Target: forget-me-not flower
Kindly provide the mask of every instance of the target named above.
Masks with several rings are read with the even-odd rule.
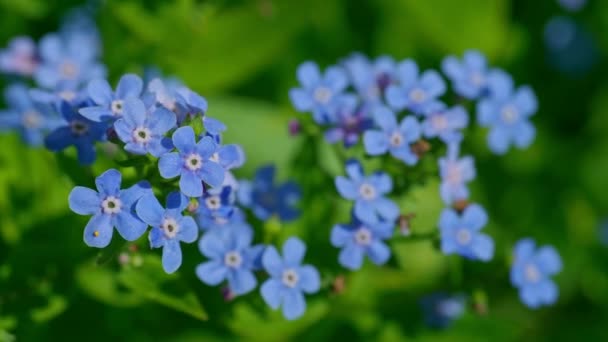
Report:
[[[469,198],[469,191],[467,184],[475,178],[476,174],[473,157],[469,156],[459,157],[459,141],[454,141],[449,144],[446,156],[439,158],[438,162],[441,181],[440,188],[440,193],[441,197],[446,204],[450,205],[459,200],[463,200]]]
[[[430,327],[442,329],[448,327],[453,321],[461,316],[466,310],[466,301],[464,295],[450,295],[443,293],[434,293],[423,298],[420,302],[423,310],[425,323]]]
[[[444,59],[442,63],[442,69],[451,81],[454,92],[468,99],[476,99],[487,94],[488,89],[487,79],[489,71],[486,58],[481,52],[474,50],[469,50],[464,53],[462,60],[454,56],[449,56]]]
[[[69,205],[71,210],[81,215],[93,215],[84,230],[84,241],[88,246],[100,248],[108,246],[112,238],[114,227],[125,240],[134,241],[145,233],[147,226],[135,213],[135,204],[141,197],[152,193],[151,185],[147,182],[143,181],[127,189],[121,189],[122,176],[120,172],[114,169],[110,169],[95,179],[97,191],[84,187],[78,186],[73,189],[69,196]]]
[[[408,59],[400,63],[397,67],[396,76],[399,83],[390,85],[386,90],[386,100],[389,106],[398,111],[407,109],[416,113],[422,113],[427,106],[437,100],[446,90],[445,82],[437,72],[433,70],[428,70],[420,73],[417,64],[412,60]]]
[[[223,186],[218,194],[216,191],[210,191],[213,189],[206,190],[202,197],[197,200],[199,204],[195,214],[195,218],[200,228],[204,230],[227,221],[229,220],[235,209],[234,203],[235,197],[232,187],[228,186]]]
[[[265,269],[269,274],[271,278],[266,281],[261,287],[261,295],[265,302],[273,309],[277,309],[282,306],[282,312],[285,318],[289,320],[293,320],[298,318],[304,314],[306,307],[306,303],[303,293],[311,294],[317,292],[320,288],[320,277],[316,268],[310,265],[302,265],[306,249],[305,245],[300,239],[292,237],[285,242],[282,249],[283,257],[281,257],[274,246],[270,246],[266,248],[262,258],[262,262]]]
[[[359,54],[355,54],[344,61],[345,67],[352,81],[354,87],[366,105],[374,106],[382,103],[384,96],[384,92],[389,85],[393,83],[395,79],[396,65],[395,61],[390,56],[380,56],[371,62],[366,56]]]
[[[8,74],[12,74],[29,77],[35,72],[39,62],[37,55],[36,45],[30,37],[24,36],[19,36],[12,39],[9,43],[6,49],[0,50],[0,72]]]
[[[198,236],[198,229],[194,219],[190,216],[184,216],[182,213],[187,207],[189,203],[188,198],[177,192],[173,192],[168,195],[166,202],[166,208],[163,208],[157,199],[153,194],[145,195],[137,202],[136,209],[137,214],[144,222],[152,227],[149,234],[149,240],[152,248],[163,248],[162,257],[162,261],[163,269],[168,273],[173,273],[181,266],[182,260],[182,254],[180,242],[191,243],[195,242]]]
[[[131,74],[125,74],[120,79],[114,93],[108,81],[100,79],[95,79],[88,83],[87,88],[87,92],[89,96],[95,104],[95,106],[81,108],[78,112],[90,120],[98,122],[114,120],[118,119],[123,114],[125,101],[130,98],[137,98],[141,95],[143,88],[143,81],[137,75]]]
[[[422,124],[422,131],[425,137],[430,138],[438,137],[444,142],[449,143],[455,140],[461,140],[462,138],[461,130],[467,127],[468,123],[468,115],[465,109],[461,106],[455,106],[451,108],[447,108],[442,102],[436,102],[432,105],[429,105],[425,111],[425,118]]]
[[[513,253],[514,258],[510,275],[511,283],[519,289],[519,294],[520,298],[525,305],[531,308],[537,308],[541,306],[554,304],[557,300],[559,292],[556,284],[552,281],[550,277],[560,272],[562,268],[562,262],[560,257],[556,250],[551,246],[543,246],[537,249],[534,240],[528,238],[520,240],[515,246]]]
[[[467,206],[460,215],[456,210],[449,208],[444,209],[440,215],[439,226],[441,237],[441,251],[446,254],[458,254],[466,258],[476,260],[488,261],[492,259],[494,252],[494,242],[490,237],[479,232],[487,223],[488,217],[484,209],[475,203]]]
[[[331,144],[342,142],[345,147],[350,147],[356,144],[359,140],[360,135],[373,126],[373,121],[366,108],[358,105],[357,100],[354,96],[345,95],[338,100],[332,117],[334,119],[329,124],[329,128],[324,133],[325,140]]]

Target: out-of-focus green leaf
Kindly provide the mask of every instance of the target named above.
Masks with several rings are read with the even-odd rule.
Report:
[[[119,307],[132,307],[142,304],[145,300],[136,292],[126,291],[120,286],[115,273],[107,267],[97,265],[96,262],[87,262],[78,268],[76,274],[76,279],[80,287],[90,296],[104,303]]]
[[[53,295],[48,298],[48,304],[44,307],[33,309],[31,312],[32,320],[38,323],[42,323],[50,320],[56,317],[65,311],[68,305],[67,299],[62,296],[58,295]]]
[[[39,0],[0,0],[0,7],[2,7],[4,11],[10,11],[16,13],[25,17],[37,18],[45,14],[48,9],[48,5],[45,1]]]

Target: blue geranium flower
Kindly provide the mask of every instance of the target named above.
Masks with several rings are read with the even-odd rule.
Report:
[[[371,62],[366,56],[359,54],[354,54],[344,62],[347,71],[357,92],[363,100],[365,104],[373,106],[382,103],[384,96],[384,92],[387,87],[395,81],[396,65],[395,61],[390,56],[380,56]]]
[[[149,153],[155,157],[159,157],[173,148],[172,140],[164,136],[168,131],[175,127],[176,123],[175,114],[162,107],[158,107],[149,115],[143,102],[136,98],[127,98],[121,105],[122,117],[114,123],[114,127],[118,136],[125,144],[125,150],[135,154],[144,154]]]
[[[46,88],[53,89],[61,83],[66,83],[74,85],[78,85],[96,78],[105,78],[106,70],[104,66],[97,61],[97,42],[88,35],[73,33],[64,35],[54,34],[48,34],[41,39],[39,46],[39,50],[41,62],[36,71],[34,76],[36,81],[41,87]]]
[[[145,233],[147,226],[135,213],[135,204],[141,197],[152,193],[151,187],[148,182],[143,181],[127,189],[121,190],[122,177],[120,172],[114,169],[110,169],[96,178],[97,191],[84,187],[78,186],[73,189],[69,196],[69,205],[71,210],[80,215],[93,215],[84,230],[84,241],[88,246],[100,248],[108,246],[112,238],[114,226],[125,240],[134,241]]]
[[[36,71],[39,61],[37,57],[36,45],[30,37],[24,36],[19,36],[12,39],[9,43],[6,49],[0,50],[0,72],[8,74],[12,74],[29,77]]]
[[[556,302],[558,297],[558,288],[550,277],[560,272],[562,268],[562,262],[560,257],[556,250],[551,246],[544,246],[536,249],[534,240],[527,238],[519,241],[515,246],[513,254],[514,259],[510,275],[512,285],[519,289],[519,294],[520,298],[525,305],[531,308],[537,308],[544,305],[550,305]]]
[[[437,102],[433,105],[430,105],[425,112],[425,119],[421,126],[425,137],[430,138],[438,137],[443,141],[447,143],[457,140],[461,140],[462,138],[461,130],[467,127],[468,123],[468,115],[465,109],[461,106],[455,106],[449,109],[441,102]]]
[[[488,83],[491,95],[481,100],[477,105],[478,121],[481,126],[490,127],[490,131],[488,137],[488,143],[491,151],[497,154],[505,154],[512,143],[519,148],[527,148],[532,142],[536,133],[535,128],[529,119],[537,110],[537,99],[532,89],[527,86],[523,86],[514,91],[513,86],[513,82],[510,76],[500,71],[494,71],[488,75]]]
[[[98,122],[114,120],[118,118],[123,114],[124,104],[125,100],[131,98],[137,98],[141,95],[143,88],[143,81],[137,75],[131,74],[127,74],[122,76],[116,88],[116,92],[113,92],[110,85],[106,80],[98,79],[89,82],[87,89],[88,95],[97,106],[81,108],[78,112],[92,121]]]
[[[469,50],[464,53],[462,61],[458,60],[456,56],[449,56],[444,59],[442,63],[442,69],[451,81],[455,92],[459,95],[469,99],[475,99],[487,94],[488,88],[487,80],[488,72],[487,60],[481,52],[474,50]]]
[[[336,177],[335,182],[339,194],[346,199],[355,201],[354,212],[359,219],[367,223],[373,224],[377,223],[382,219],[393,223],[399,215],[399,208],[394,202],[384,197],[382,197],[392,190],[392,180],[388,174],[381,172],[377,172],[369,176],[365,176],[362,166],[358,161],[350,159],[346,164],[346,172],[349,178],[341,176]]]
[[[446,254],[458,254],[469,259],[475,259],[484,261],[488,261],[492,259],[494,252],[494,244],[492,239],[479,231],[487,224],[488,218],[484,209],[480,206],[476,204],[470,204],[460,215],[453,209],[449,208],[442,211],[439,222],[439,226],[441,234],[441,251]]]
[[[180,176],[180,190],[186,195],[190,197],[199,197],[203,195],[203,181],[212,187],[221,186],[224,179],[225,171],[223,167],[218,163],[210,159],[218,147],[213,139],[208,136],[204,137],[197,143],[195,139],[195,133],[191,126],[186,126],[176,130],[173,135],[173,143],[179,152],[173,152],[162,155],[159,161],[159,170],[162,177],[168,179]]]
[[[195,214],[195,218],[198,224],[201,229],[208,229],[218,224],[220,224],[229,220],[235,209],[234,205],[235,195],[230,186],[224,186],[219,193],[214,191],[206,190],[202,197],[201,196],[198,200],[199,205]]]
[[[351,147],[357,143],[361,134],[373,126],[373,121],[370,117],[366,108],[357,105],[357,99],[353,96],[345,95],[338,100],[333,115],[333,121],[329,123],[330,127],[325,131],[324,135],[325,139],[328,143],[332,144],[342,141],[345,147]]]
[[[81,115],[77,113],[76,109],[71,106],[66,102],[62,102],[60,109],[62,116],[66,120],[66,124],[56,129],[47,136],[45,140],[45,144],[48,149],[56,152],[64,149],[72,145],[76,147],[80,163],[86,165],[91,164],[96,160],[95,142],[105,139],[105,135],[107,127],[105,124],[93,122],[85,118]]]
[[[251,228],[246,226],[241,226],[231,229],[221,229],[210,231],[204,235],[199,244],[199,248],[202,254],[211,260],[200,264],[196,267],[196,273],[200,280],[209,285],[217,285],[227,279],[230,292],[236,295],[241,295],[250,292],[255,288],[257,281],[253,272],[261,266],[261,260],[264,249],[263,244],[251,246],[253,238],[253,232]]]
[[[447,327],[456,319],[463,315],[466,309],[466,298],[462,295],[450,295],[443,293],[435,293],[423,298],[420,302],[423,310],[425,323],[430,327],[442,329]]]
[[[374,119],[380,130],[369,130],[364,133],[364,145],[367,153],[371,155],[380,155],[389,152],[394,157],[402,161],[408,165],[414,165],[418,162],[418,157],[412,150],[410,145],[420,139],[421,135],[420,125],[416,118],[412,116],[407,116],[398,124],[396,116],[392,111],[385,107],[377,107],[373,112]]]
[[[289,181],[277,186],[274,183],[276,168],[272,165],[267,165],[257,169],[253,181],[241,181],[239,185],[238,196],[239,201],[242,205],[251,209],[256,217],[262,220],[268,220],[272,215],[277,215],[280,220],[284,222],[288,222],[294,220],[300,215],[300,211],[295,207],[300,199],[301,193],[299,186],[294,182]]]
[[[61,122],[51,106],[33,101],[28,92],[28,88],[24,85],[20,84],[14,84],[7,87],[4,92],[5,101],[9,106],[9,110],[0,111],[0,131],[9,129],[18,131],[26,144],[37,146],[42,144],[45,134],[54,129]]]
[[[389,247],[382,241],[392,237],[394,228],[394,223],[381,221],[373,224],[368,224],[361,222],[354,214],[351,223],[347,225],[343,225],[339,224],[334,226],[331,233],[331,242],[333,246],[342,249],[339,255],[339,263],[343,266],[349,269],[354,270],[360,269],[363,263],[363,259],[366,254],[374,264],[381,265],[387,262],[391,254]]]
[[[444,81],[438,73],[432,69],[419,74],[419,70],[417,64],[412,60],[407,59],[398,65],[396,75],[399,82],[388,87],[386,91],[386,99],[389,106],[398,111],[407,109],[416,113],[423,113],[426,106],[432,103],[445,92],[446,88]]]
[[[163,248],[162,257],[163,270],[168,273],[173,273],[179,268],[182,262],[182,255],[180,242],[191,243],[197,240],[198,234],[198,228],[193,218],[189,216],[183,216],[182,213],[189,204],[188,198],[177,192],[173,192],[168,195],[166,202],[166,209],[162,207],[159,202],[153,194],[143,196],[138,202],[136,206],[137,215],[146,223],[152,227],[148,237],[152,248]]]
[[[449,205],[459,200],[463,200],[469,198],[469,192],[467,183],[474,179],[476,175],[473,157],[469,156],[458,158],[459,150],[459,141],[449,143],[447,156],[440,158],[438,162],[441,181],[440,190],[441,197],[445,203]]]
[[[309,294],[317,292],[320,288],[320,277],[316,268],[310,265],[301,265],[306,251],[306,246],[300,239],[292,237],[287,240],[283,246],[283,259],[274,246],[267,247],[262,258],[262,262],[265,269],[271,277],[261,287],[261,295],[265,302],[273,309],[277,309],[282,306],[283,316],[289,320],[293,320],[298,318],[304,314],[306,308],[306,304],[303,292]]]
[[[317,64],[313,62],[305,62],[298,67],[297,76],[302,88],[294,88],[290,90],[289,95],[292,102],[296,109],[301,112],[312,112],[314,120],[318,123],[321,124],[331,121],[331,113],[336,102],[341,96],[348,85],[347,76],[342,68],[335,66],[330,67],[322,75]]]

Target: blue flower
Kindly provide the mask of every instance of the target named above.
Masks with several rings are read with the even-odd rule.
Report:
[[[362,166],[357,160],[349,160],[346,164],[346,172],[349,178],[341,176],[336,177],[335,182],[337,189],[341,196],[349,200],[355,201],[354,212],[359,219],[367,223],[373,224],[377,223],[382,219],[393,223],[399,215],[399,208],[394,202],[382,196],[389,193],[392,189],[392,180],[388,174],[381,172],[377,172],[365,177]]]
[[[211,260],[197,265],[196,274],[200,280],[209,285],[217,285],[227,279],[230,292],[236,295],[241,295],[249,292],[253,290],[257,284],[253,271],[259,268],[264,250],[264,245],[257,245],[251,246],[253,238],[253,230],[245,225],[230,229],[221,229],[210,231],[203,236],[199,243],[199,248],[202,254]]]
[[[116,92],[113,92],[110,85],[106,80],[98,79],[89,82],[87,89],[88,95],[97,106],[81,108],[79,111],[83,116],[95,122],[112,121],[118,118],[123,114],[124,104],[125,100],[132,98],[137,98],[141,95],[143,87],[143,81],[137,75],[131,74],[127,74],[122,76],[116,88]]]
[[[465,297],[462,295],[450,295],[443,293],[434,293],[421,299],[421,304],[424,314],[425,323],[430,327],[442,329],[448,327],[451,323],[453,321],[463,315],[466,309]]]
[[[523,86],[514,91],[512,78],[503,72],[497,71],[488,74],[488,82],[490,89],[491,95],[481,100],[477,105],[478,121],[481,126],[486,127],[490,127],[490,131],[488,135],[488,144],[493,153],[502,154],[506,153],[509,147],[513,144],[519,148],[527,148],[532,142],[536,133],[535,128],[529,119],[537,110],[537,99],[532,89],[527,86]]]
[[[114,169],[110,169],[96,178],[97,191],[84,187],[78,186],[73,189],[69,196],[69,205],[71,210],[80,215],[93,215],[84,230],[84,241],[88,246],[100,248],[108,246],[112,238],[114,226],[125,240],[134,241],[145,233],[147,226],[135,213],[135,204],[141,197],[152,193],[150,184],[143,181],[127,189],[121,190],[122,177],[120,172]]]
[[[36,46],[34,42],[30,37],[24,36],[19,36],[12,39],[9,43],[7,48],[0,50],[0,71],[3,73],[30,77],[36,70],[39,62],[37,56]]]
[[[221,187],[221,192],[219,193],[208,190],[198,200],[199,205],[196,211],[195,218],[198,224],[201,229],[208,229],[216,225],[228,221],[235,210],[234,203],[235,196],[230,186]]]
[[[469,198],[469,192],[467,183],[474,179],[476,175],[473,157],[469,156],[458,158],[459,150],[459,142],[453,142],[448,145],[447,156],[440,158],[438,162],[441,181],[440,190],[441,197],[445,203],[449,205],[459,200],[463,200]]]
[[[203,195],[203,181],[212,187],[221,186],[224,179],[225,170],[221,165],[210,159],[217,148],[215,141],[209,136],[204,137],[197,143],[195,139],[195,135],[194,131],[189,125],[176,130],[173,135],[173,145],[177,148],[178,152],[173,152],[162,155],[159,161],[159,170],[162,177],[168,179],[180,176],[180,189],[186,196],[193,197],[199,197]]]
[[[488,87],[487,80],[488,72],[487,61],[484,55],[478,51],[474,50],[469,50],[464,53],[462,61],[458,60],[456,56],[449,56],[444,59],[442,63],[442,69],[451,81],[454,92],[468,99],[475,99],[487,95]]]
[[[384,96],[384,92],[387,87],[395,81],[396,65],[395,61],[390,56],[381,56],[372,61],[363,55],[359,54],[354,54],[345,61],[345,67],[352,81],[353,85],[357,92],[363,100],[365,104],[374,106],[382,103]]]
[[[328,143],[332,144],[342,141],[345,147],[350,147],[356,144],[359,140],[359,136],[369,129],[373,126],[373,120],[369,117],[368,110],[364,107],[357,106],[357,99],[353,96],[344,95],[337,102],[334,112],[332,116],[333,120],[329,123],[330,127],[325,131],[324,135],[325,139]]]
[[[162,107],[157,108],[149,115],[143,102],[136,98],[129,98],[121,104],[122,117],[114,123],[114,127],[117,134],[121,141],[125,143],[125,150],[135,154],[142,155],[148,153],[156,157],[159,157],[173,148],[171,140],[164,135],[169,131],[176,126],[176,119],[175,114]]]
[[[446,254],[458,254],[466,258],[475,260],[488,261],[492,259],[494,252],[494,244],[492,239],[479,231],[487,224],[488,218],[484,209],[480,206],[476,204],[470,204],[460,215],[453,209],[449,208],[442,211],[439,222],[439,227],[441,235],[441,251]]]
[[[318,123],[322,124],[331,120],[331,113],[336,102],[341,96],[348,85],[347,77],[343,69],[336,66],[330,67],[322,75],[317,64],[313,62],[305,62],[298,67],[297,76],[302,88],[294,88],[290,90],[289,95],[292,102],[296,109],[301,112],[312,112],[314,120]]]
[[[467,127],[468,123],[468,115],[465,109],[461,106],[455,106],[448,109],[442,102],[436,102],[436,105],[430,105],[425,112],[425,119],[422,125],[422,130],[425,137],[430,138],[438,137],[446,143],[462,139],[462,135],[461,130]]]
[[[166,209],[164,209],[153,194],[145,195],[137,202],[136,209],[137,215],[146,223],[152,227],[148,237],[152,248],[163,248],[162,257],[163,270],[168,273],[173,273],[179,268],[182,262],[182,255],[180,242],[191,243],[197,240],[198,234],[198,229],[193,218],[189,216],[183,216],[182,213],[189,204],[188,198],[177,192],[173,192],[167,196]]]
[[[380,221],[373,224],[367,224],[362,222],[353,214],[352,223],[345,225],[338,224],[334,226],[331,232],[331,242],[333,246],[342,249],[339,255],[339,263],[343,266],[349,269],[354,270],[360,269],[363,263],[363,259],[366,254],[374,264],[381,265],[387,262],[390,257],[391,253],[389,248],[383,241],[393,236],[394,225],[393,222],[386,222]]]
[[[66,121],[66,124],[56,129],[47,136],[45,140],[45,144],[48,149],[55,152],[62,150],[72,145],[76,147],[80,163],[84,165],[92,164],[96,158],[94,142],[104,140],[107,126],[103,124],[90,121],[77,113],[76,109],[71,106],[67,103],[63,102],[60,109],[62,115]]]
[[[184,87],[179,80],[173,79],[165,80],[158,78],[152,78],[147,84],[147,89],[154,97],[155,101],[169,110],[177,113],[178,109],[177,89]]]
[[[398,65],[396,75],[399,82],[397,85],[390,85],[386,91],[386,101],[392,108],[398,111],[407,109],[416,113],[422,113],[427,105],[432,103],[445,92],[446,88],[444,81],[437,72],[433,70],[428,70],[419,75],[419,70],[417,64],[412,60],[407,59]]]
[[[243,165],[245,161],[245,155],[243,149],[239,145],[235,144],[221,145],[221,140],[219,135],[209,135],[207,136],[213,137],[217,144],[218,144],[216,150],[212,155],[210,159],[215,162],[219,164],[227,171],[232,169],[237,168]]]
[[[0,112],[0,131],[9,129],[18,131],[22,138],[27,144],[37,146],[42,144],[45,134],[52,130],[61,122],[51,106],[37,102],[32,100],[25,85],[19,84],[14,84],[7,87],[4,92],[5,100],[10,109]]]
[[[316,268],[310,265],[301,265],[305,254],[306,248],[305,244],[298,238],[292,237],[287,240],[283,246],[283,259],[274,246],[267,247],[262,258],[262,262],[265,269],[269,274],[271,278],[266,281],[261,287],[261,295],[265,302],[273,309],[277,309],[282,306],[282,311],[285,318],[289,320],[293,320],[298,318],[304,314],[306,308],[306,304],[303,292],[309,294],[317,292],[320,288],[320,277]]]
[[[41,62],[34,75],[36,82],[42,87],[52,89],[63,83],[78,85],[93,79],[100,78],[105,78],[106,71],[105,67],[96,60],[98,51],[96,46],[97,42],[88,35],[74,33],[61,35],[55,34],[49,34],[43,37],[39,44],[39,50]]]
[[[296,219],[300,215],[300,211],[295,207],[299,201],[301,196],[301,191],[298,185],[294,182],[286,182],[280,185],[274,185],[275,169],[274,165],[267,165],[257,169],[254,178],[252,182],[244,181],[239,182],[238,197],[239,201],[242,205],[251,209],[256,217],[262,220],[269,220],[273,215],[277,215],[280,220],[284,222],[288,222]]]
[[[402,161],[408,165],[414,165],[418,162],[418,157],[412,150],[410,145],[420,139],[421,135],[420,125],[416,118],[412,116],[407,116],[398,124],[396,116],[392,111],[385,107],[377,107],[373,112],[374,119],[380,130],[369,130],[364,133],[364,144],[366,152],[371,155],[381,155],[389,152],[394,157]]]
[[[562,262],[560,257],[556,250],[551,246],[544,246],[536,249],[534,240],[527,238],[521,240],[515,245],[513,253],[514,259],[510,275],[511,283],[519,289],[519,296],[523,303],[530,308],[536,308],[546,305],[554,304],[557,300],[559,291],[557,286],[549,277],[560,272],[562,268]]]
[[[89,106],[93,105],[85,89],[83,89],[79,86],[73,84],[61,83],[51,90],[36,88],[30,89],[30,95],[34,101],[54,106],[56,108],[60,108],[63,102],[67,102],[71,106],[80,108],[84,106]]]

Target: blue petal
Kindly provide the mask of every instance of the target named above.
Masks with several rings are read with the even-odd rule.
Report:
[[[494,254],[494,243],[492,239],[488,236],[484,234],[477,234],[473,239],[471,246],[472,251],[476,258],[486,262],[491,260]]]
[[[414,165],[418,162],[418,158],[419,159],[417,155],[413,153],[410,146],[406,144],[407,145],[402,145],[401,147],[393,148],[390,150],[392,156],[410,166]]]
[[[411,86],[417,81],[419,70],[417,65],[412,59],[408,59],[399,63],[397,67],[397,76],[401,84],[407,87]]]
[[[89,221],[85,228],[84,233],[84,241],[88,246],[92,247],[103,248],[109,245],[112,238],[113,232],[113,228],[111,224],[111,218],[109,215],[99,214],[92,217]]]
[[[496,98],[501,100],[506,99],[510,97],[513,90],[513,82],[512,78],[508,74],[503,71],[498,69],[495,69],[488,73],[487,80],[491,95]]]
[[[45,139],[45,145],[49,150],[54,151],[58,151],[62,150],[71,145],[74,144],[74,140],[71,131],[69,127],[61,127],[54,131],[49,134]]]
[[[515,262],[522,262],[526,261],[531,260],[534,254],[535,248],[535,243],[533,239],[529,238],[525,238],[518,241],[514,248],[513,256]]]
[[[179,183],[180,189],[186,196],[191,197],[198,197],[202,196],[203,192],[203,187],[202,182],[200,177],[193,172],[187,171],[182,173]]]
[[[553,304],[557,301],[559,293],[558,287],[555,284],[555,283],[549,280],[545,280],[538,284],[538,294],[544,305],[549,305]]]
[[[360,162],[355,159],[350,159],[346,161],[346,165],[345,169],[347,174],[351,180],[356,181],[362,180],[364,176],[364,173],[363,168]]]
[[[399,87],[395,85],[390,85],[386,90],[385,94],[387,104],[392,108],[399,111],[405,109],[408,103],[408,99],[404,93],[404,90]]]
[[[465,226],[475,231],[479,231],[487,224],[488,220],[488,216],[485,210],[480,205],[476,204],[470,204],[464,211],[462,215],[462,220]]]
[[[116,196],[119,194],[122,177],[121,173],[115,169],[110,169],[105,172],[96,178],[95,183],[100,195],[105,196]]]
[[[420,84],[424,87],[429,96],[434,98],[440,96],[444,94],[446,90],[446,86],[444,81],[441,77],[435,70],[430,70],[423,73],[420,80]]]
[[[227,277],[228,271],[227,267],[223,265],[220,261],[213,260],[198,265],[195,272],[199,279],[206,284],[214,286],[219,284]]]
[[[208,159],[209,158],[215,153],[217,149],[217,145],[212,137],[208,136],[204,136],[196,145],[196,150],[199,155],[204,159]]]
[[[453,79],[458,79],[458,80],[462,79],[466,76],[463,68],[457,58],[453,56],[449,56],[444,58],[442,62],[442,69],[444,73]]]
[[[519,293],[520,297],[520,298],[524,304],[530,308],[534,309],[539,307],[541,304],[541,300],[537,291],[534,286],[523,286],[525,287],[521,288]]]
[[[347,199],[351,200],[355,200],[359,195],[358,189],[353,182],[346,178],[341,176],[337,176],[335,180],[335,184],[337,189],[341,196]]]
[[[298,271],[299,279],[298,285],[300,289],[306,293],[313,293],[317,292],[320,288],[320,276],[316,268],[312,266],[308,265],[301,266]]]
[[[321,76],[319,68],[316,63],[312,62],[305,62],[300,65],[297,70],[297,78],[301,85],[302,85],[306,88],[311,88],[317,85],[320,81]]]
[[[464,62],[469,68],[477,70],[483,70],[486,68],[487,64],[486,58],[483,54],[476,50],[466,50],[463,56],[463,60]]]
[[[180,230],[178,234],[178,238],[182,241],[187,243],[191,243],[195,242],[198,236],[198,227],[196,223],[192,217],[188,216],[184,216],[180,223]]]
[[[199,249],[201,253],[211,259],[223,260],[224,255],[228,250],[227,241],[224,236],[227,233],[222,230],[216,231],[211,231],[203,235],[203,236],[199,242]]]
[[[165,272],[170,274],[175,272],[181,265],[182,261],[182,254],[180,245],[177,240],[168,240],[163,248],[162,257],[162,262],[163,268]]]
[[[368,223],[373,224],[378,222],[378,218],[376,214],[375,209],[368,201],[360,200],[356,200],[355,205],[354,212],[357,218],[364,222]]]
[[[202,119],[206,131],[209,133],[214,134],[218,134],[226,130],[227,129],[226,125],[222,122],[216,119],[206,116]]]
[[[90,215],[95,214],[99,212],[101,207],[101,200],[98,193],[91,189],[79,186],[76,186],[71,192],[69,196],[69,206],[71,210],[78,214],[83,215]]]
[[[337,248],[343,247],[349,242],[353,240],[352,232],[343,226],[341,225],[335,225],[332,229],[330,238],[331,244],[335,247],[339,247]]]
[[[392,222],[392,221],[396,220],[399,215],[399,207],[392,201],[388,199],[384,198],[379,198],[374,202],[377,204],[375,208],[381,217],[388,221]]]
[[[517,91],[514,96],[513,100],[515,104],[521,112],[521,113],[527,117],[536,113],[538,107],[538,103],[534,91],[530,87],[526,86],[521,86]]]
[[[338,258],[339,263],[346,268],[352,270],[356,270],[360,269],[363,263],[363,259],[364,253],[362,248],[353,243],[354,244],[347,244],[341,251]]]
[[[171,129],[175,127],[176,123],[176,114],[168,110],[163,107],[160,107],[153,112],[148,120],[149,123],[148,126],[152,133],[159,135],[163,135]]]
[[[130,241],[134,241],[141,237],[145,233],[147,229],[148,225],[135,216],[128,208],[124,208],[123,211],[116,216],[116,228],[119,233],[125,240]]]
[[[79,109],[79,114],[92,121],[97,122],[102,122],[113,118],[112,112],[106,107],[97,106],[95,107],[87,107]]]
[[[477,110],[477,120],[479,124],[483,127],[487,127],[493,124],[497,120],[498,110],[496,104],[490,100],[481,100],[477,105],[476,112]]]
[[[278,309],[282,302],[283,296],[284,287],[280,281],[270,278],[262,285],[260,290],[262,297],[268,306],[275,310]]]
[[[178,191],[173,191],[167,195],[166,202],[166,207],[167,211],[171,211],[173,216],[180,216],[182,211],[187,207],[189,203],[189,199]]]
[[[392,180],[390,176],[383,172],[376,172],[370,176],[370,182],[380,194],[385,194],[391,191],[393,186]]]
[[[123,99],[130,97],[138,97],[141,93],[143,89],[143,82],[140,77],[134,74],[126,74],[121,77],[117,86],[116,90],[116,94],[118,98]]]
[[[184,126],[186,127],[181,127],[176,130],[172,136],[173,142],[175,146],[180,152],[184,153],[188,153],[194,150],[196,144],[194,130],[189,126]]]
[[[173,149],[172,142],[170,139],[163,137],[161,138],[155,138],[148,142],[146,148],[148,153],[155,157],[161,157],[169,151]]]
[[[377,265],[382,265],[386,263],[390,257],[391,253],[387,245],[380,241],[376,239],[367,249],[367,253],[370,260]]]
[[[493,153],[501,155],[506,153],[509,147],[510,143],[510,137],[508,132],[505,128],[497,126],[492,129],[488,135],[488,144],[490,149]]]
[[[279,277],[282,275],[283,267],[283,261],[274,246],[268,246],[265,251],[262,258],[262,263],[265,269],[271,276],[275,277]]]
[[[77,150],[77,154],[80,165],[91,165],[96,159],[96,152],[94,146],[91,142],[85,142],[81,143],[77,143],[75,146]]]
[[[300,112],[305,112],[310,110],[314,107],[314,102],[310,94],[306,90],[297,88],[298,89],[291,89],[289,92],[289,96],[292,103],[296,110]]]
[[[306,250],[306,245],[299,239],[294,237],[290,237],[284,244],[282,248],[285,266],[288,267],[293,267],[297,266],[301,264],[305,254]]]
[[[163,230],[158,227],[154,227],[150,230],[149,235],[149,240],[151,248],[158,248],[164,246],[166,240],[165,237]]]
[[[301,292],[294,289],[289,289],[284,293],[283,297],[283,301],[282,310],[284,317],[288,320],[294,320],[298,318],[303,315],[306,309],[306,303],[303,295]]]
[[[514,128],[516,131],[514,137],[514,142],[517,147],[521,148],[525,148],[529,147],[532,143],[536,134],[536,130],[534,126],[529,122],[525,121],[520,123]]]
[[[561,271],[562,267],[562,262],[560,257],[554,247],[548,246],[542,246],[538,251],[535,257],[535,260],[542,272],[548,275],[552,275],[557,273]]]
[[[415,117],[411,116],[407,116],[400,122],[399,129],[402,134],[407,142],[414,142],[420,139],[421,132],[420,125],[418,121]]]
[[[160,226],[162,222],[163,218],[164,211],[165,211],[156,198],[153,194],[148,194],[140,198],[136,205],[136,211],[139,218],[143,221],[151,226],[156,227]]]
[[[147,116],[147,111],[143,101],[137,98],[129,98],[124,100],[123,108],[124,108],[123,116],[130,126],[135,127],[139,127],[144,126]]]
[[[160,157],[158,167],[159,167],[159,171],[162,177],[168,179],[177,177],[182,172],[183,162],[178,153],[173,152],[165,154]]]
[[[203,181],[212,187],[220,187],[224,180],[225,175],[225,171],[223,167],[217,163],[209,161],[202,166],[201,171],[201,177]]]
[[[379,155],[383,154],[387,152],[389,147],[388,139],[386,133],[379,131],[375,131],[369,130],[364,133],[363,139],[364,145],[366,152],[370,155]]]
[[[439,222],[439,228],[443,230],[444,229],[451,229],[455,228],[455,226],[459,224],[460,220],[459,216],[458,215],[455,210],[447,208],[441,212]]]
[[[237,295],[241,295],[247,293],[251,291],[256,287],[257,281],[253,273],[247,270],[238,269],[228,274],[228,280],[229,286],[232,292]]]
[[[111,87],[106,80],[98,79],[96,80],[92,80],[87,86],[87,92],[89,96],[97,105],[101,105],[105,106],[109,105],[112,101],[113,96]]]

